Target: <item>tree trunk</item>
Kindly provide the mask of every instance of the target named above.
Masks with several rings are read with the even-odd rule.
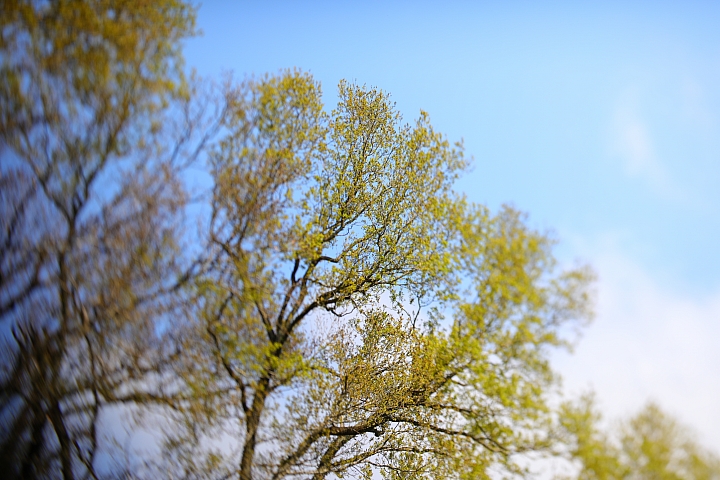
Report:
[[[272,371],[269,371],[261,378],[255,391],[251,408],[247,414],[246,419],[246,435],[240,467],[240,480],[252,480],[252,470],[257,440],[257,432],[265,405],[265,402],[269,392],[269,387]]]

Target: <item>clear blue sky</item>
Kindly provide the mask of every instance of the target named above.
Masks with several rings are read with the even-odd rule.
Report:
[[[600,274],[598,316],[571,360],[559,354],[557,367],[566,374],[569,391],[592,386],[611,415],[626,414],[651,397],[695,428],[720,452],[720,308],[720,32],[720,2],[488,2],[456,2],[441,6],[439,2],[225,2],[206,0],[198,12],[202,36],[186,42],[186,62],[205,76],[232,69],[239,78],[296,67],[310,72],[322,83],[326,104],[333,107],[338,80],[346,79],[388,90],[408,122],[422,109],[429,112],[434,126],[451,140],[464,139],[467,152],[475,158],[475,167],[457,186],[471,198],[494,208],[507,201],[528,212],[534,226],[555,229],[562,242],[557,252],[564,261],[579,257],[593,264]]]

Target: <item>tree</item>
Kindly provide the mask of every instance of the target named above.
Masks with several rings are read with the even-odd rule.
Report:
[[[580,467],[578,479],[612,479],[703,480],[720,479],[720,458],[697,443],[689,429],[661,410],[659,406],[651,402],[631,418],[619,424],[618,428],[609,433],[602,432],[598,425],[601,417],[591,396],[585,396],[576,403],[568,403],[563,408],[562,424],[569,436],[570,456]]]
[[[245,83],[229,91],[225,135],[210,155],[214,185],[206,247],[212,267],[196,281],[195,321],[183,332],[183,349],[187,354],[178,371],[194,401],[184,406],[190,439],[174,438],[175,458],[187,460],[186,471],[201,475],[205,464],[238,478],[322,478],[345,475],[368,478],[378,471],[386,478],[487,478],[492,468],[519,471],[516,454],[548,447],[553,439],[547,434],[551,418],[545,395],[554,378],[547,361],[548,348],[564,344],[560,329],[589,317],[589,271],[583,267],[559,272],[551,254],[553,239],[528,227],[524,216],[508,206],[494,216],[482,206],[469,204],[452,190],[452,182],[467,166],[461,143],[453,146],[432,128],[425,112],[413,125],[405,125],[384,92],[341,82],[338,105],[330,114],[324,113],[319,86],[307,73],[288,72]],[[219,431],[237,440],[237,450],[201,451]]]
[[[168,354],[158,332],[161,320],[173,307],[170,294],[182,272],[183,260],[177,251],[179,214],[186,198],[178,172],[187,160],[193,114],[175,117],[176,122],[159,123],[171,103],[187,104],[189,91],[182,74],[178,41],[194,31],[194,10],[175,0],[145,2],[60,0],[51,2],[21,1],[3,2],[0,14],[0,146],[1,152],[0,185],[0,318],[3,334],[0,410],[0,439],[3,476],[25,478],[98,477],[97,453],[107,448],[101,418],[109,405],[135,401],[147,394],[148,378],[156,378]],[[166,137],[180,138],[171,149]]]

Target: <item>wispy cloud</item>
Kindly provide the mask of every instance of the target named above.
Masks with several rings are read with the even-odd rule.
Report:
[[[644,175],[655,181],[663,180],[665,176],[665,172],[657,161],[655,155],[653,146],[646,125],[638,118],[627,112],[621,112],[619,116],[619,130],[618,147],[626,162],[625,166],[629,174],[639,176]]]
[[[611,147],[614,154],[621,158],[624,171],[628,176],[640,179],[644,181],[655,190],[664,195],[672,195],[675,189],[668,171],[658,158],[655,143],[648,124],[641,115],[635,101],[629,98],[620,103],[616,109],[614,119],[612,141]]]

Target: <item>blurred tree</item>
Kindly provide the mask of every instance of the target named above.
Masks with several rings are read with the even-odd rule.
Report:
[[[182,74],[179,39],[194,33],[194,9],[174,0],[145,2],[60,0],[51,2],[14,0],[0,5],[0,196],[0,320],[2,324],[0,419],[1,466],[4,477],[83,478],[99,476],[97,456],[104,440],[98,429],[105,406],[118,402],[141,400],[150,384],[160,388],[160,378],[148,383],[147,372],[158,372],[165,346],[159,339],[159,321],[172,307],[168,294],[182,275],[177,247],[178,214],[186,199],[178,172],[193,155],[188,147],[198,114],[189,107],[189,91]],[[172,122],[161,122],[170,103],[188,107]],[[167,137],[180,134],[178,142],[169,148]]]
[[[566,404],[563,408],[563,426],[570,439],[570,455],[580,466],[579,480],[602,479],[675,480],[709,480],[720,479],[720,459],[697,443],[689,430],[663,411],[655,403],[649,403],[635,416],[620,424],[618,429],[609,434],[601,431],[598,425],[601,417],[591,396],[585,396],[579,402]]]

